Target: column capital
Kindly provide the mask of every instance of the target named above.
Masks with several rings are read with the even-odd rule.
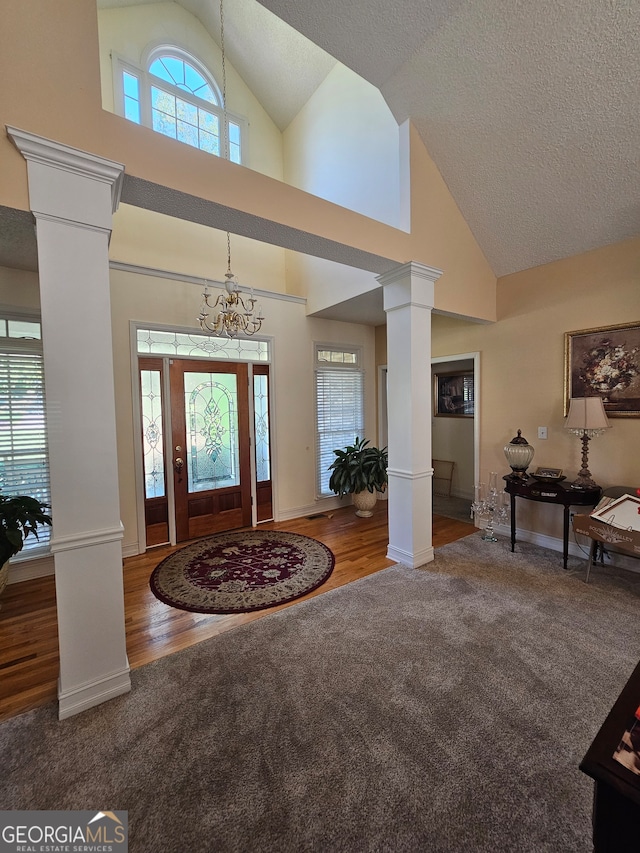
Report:
[[[435,283],[442,275],[443,271],[418,262],[410,261],[394,268],[376,277],[376,280],[383,286],[400,281],[408,280],[409,278],[422,279]]]
[[[111,208],[108,212],[109,218],[118,208],[121,194],[124,172],[124,165],[8,125],[5,131],[27,162],[31,180],[31,166],[49,167],[76,177],[101,183],[109,188]],[[56,216],[59,212],[57,201],[59,195],[52,189],[50,198],[30,187],[30,202],[32,211]]]
[[[434,306],[434,299],[435,283],[442,274],[441,270],[415,262],[407,262],[377,277],[377,281],[382,285],[384,290],[383,294],[384,308],[386,312],[408,307],[416,307],[425,308],[431,311]]]

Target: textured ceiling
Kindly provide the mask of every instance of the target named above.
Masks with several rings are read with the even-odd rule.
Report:
[[[640,234],[640,2],[634,0],[468,0],[322,0],[260,0],[267,7],[380,89],[397,120],[412,119],[497,276],[528,268]]]
[[[303,35],[286,24],[254,0],[225,0],[223,5],[225,28],[225,54],[279,129],[283,131],[297,114],[336,63],[336,59],[312,43]],[[214,41],[220,46],[220,0],[173,0],[199,19]],[[98,9],[155,3],[159,0],[97,0]]]
[[[225,46],[230,60],[279,126],[284,129],[338,59],[379,88],[398,122],[411,118],[497,276],[529,268],[640,234],[640,0],[435,0],[261,0],[225,0]],[[179,0],[209,31],[219,41],[219,0]],[[153,0],[97,0],[100,7],[127,5]],[[34,238],[27,232],[21,265],[26,268]],[[8,231],[14,237],[21,224],[9,218]]]
[[[37,271],[37,244],[34,219],[32,214],[28,211],[22,211],[0,205],[0,266],[29,271]]]

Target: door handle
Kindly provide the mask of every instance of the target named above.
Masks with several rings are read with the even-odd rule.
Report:
[[[184,463],[183,459],[181,458],[176,458],[174,462],[174,468],[177,474],[181,474]]]

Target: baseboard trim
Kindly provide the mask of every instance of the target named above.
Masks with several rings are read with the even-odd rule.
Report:
[[[418,568],[434,560],[435,554],[433,547],[427,548],[414,554],[408,552],[398,548],[389,545],[386,554],[387,558],[397,563],[400,563],[411,568]]]
[[[8,584],[20,583],[26,581],[55,575],[55,567],[53,554],[37,558],[23,559],[10,564]],[[136,556],[142,553],[139,549],[138,543],[123,545],[122,554],[123,558]]]
[[[25,581],[54,575],[54,558],[51,555],[43,557],[14,563],[10,563],[8,584],[20,583]]]
[[[350,505],[351,499],[346,501],[334,496],[333,498],[320,499],[309,505],[282,511],[278,511],[276,521],[286,521],[312,515],[316,515]]]
[[[73,689],[62,692],[58,681],[59,719],[63,720],[89,709],[118,696],[130,692],[131,688],[130,668],[127,662],[126,668],[122,670]]]
[[[139,549],[139,545],[137,542],[132,544],[122,545],[122,554],[123,558],[137,556],[143,552]]]
[[[525,542],[562,553],[563,551],[563,539],[518,528],[516,530],[516,549],[519,542]],[[570,539],[568,543],[568,555],[574,557],[588,559],[589,555],[589,543],[582,547]],[[511,533],[511,529],[509,525],[505,524],[499,524],[494,527],[495,532],[500,535],[505,537],[510,541]]]

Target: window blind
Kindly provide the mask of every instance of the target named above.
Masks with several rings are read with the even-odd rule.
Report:
[[[316,371],[317,433],[317,480],[319,497],[332,494],[329,488],[330,471],[328,469],[336,457],[333,451],[354,443],[355,437],[364,438],[363,374],[360,370],[340,369],[324,369]]]
[[[43,358],[41,353],[26,350],[15,352],[0,352],[0,490],[6,495],[26,494],[50,504],[49,468],[45,422],[44,379]],[[50,538],[50,527],[44,526],[38,529],[38,539],[31,535],[25,541],[23,553],[45,548]]]

